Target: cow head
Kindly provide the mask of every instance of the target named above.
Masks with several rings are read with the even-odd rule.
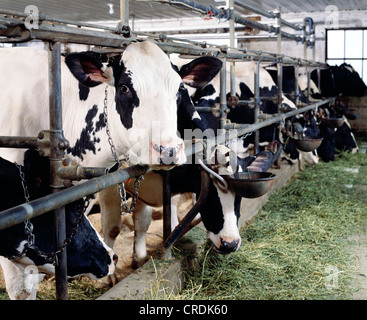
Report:
[[[211,174],[211,182],[207,200],[200,212],[204,225],[209,233],[209,237],[213,243],[216,251],[220,253],[227,254],[238,250],[240,246],[241,242],[238,226],[238,220],[240,216],[240,209],[241,197],[237,195],[232,191],[224,186],[222,182]],[[217,146],[209,159],[211,169],[220,175],[225,175],[232,174],[233,154],[230,149],[224,146]]]
[[[117,257],[109,247],[103,241],[83,213],[84,202],[80,200],[66,205],[66,236],[71,235],[78,219],[82,215],[78,229],[67,247],[67,275],[71,277],[79,275],[86,274],[93,278],[100,278],[114,272]],[[25,175],[27,187],[31,198],[30,200],[47,195],[51,192],[49,169],[49,160],[39,156],[37,151],[29,150],[25,155],[23,171]],[[1,180],[0,193],[2,198],[0,210],[4,210],[25,202],[23,189],[18,168],[12,163],[0,158]],[[35,237],[35,247],[46,253],[51,253],[55,251],[54,238],[54,216],[48,212],[31,220]],[[15,256],[22,252],[27,240],[27,236],[24,231],[24,224],[19,224],[0,232],[0,255],[7,257]],[[23,269],[29,265],[35,265],[39,272],[54,273],[54,266],[43,257],[39,255],[31,248],[26,251],[24,256],[12,261],[19,267]]]
[[[129,155],[131,163],[136,163],[158,165],[161,170],[166,164],[169,169],[172,164],[182,164],[185,160],[183,140],[177,136],[177,97],[181,82],[179,75],[172,69],[169,58],[158,46],[148,41],[129,44],[122,54],[103,62],[90,53],[77,53],[68,55],[64,60],[72,73],[84,88],[84,91],[102,84],[108,87],[107,100],[108,110],[108,121],[111,137],[114,142],[118,158]],[[103,105],[104,95],[99,98]]]

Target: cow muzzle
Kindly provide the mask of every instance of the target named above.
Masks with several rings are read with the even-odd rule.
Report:
[[[239,249],[241,241],[239,240],[241,239],[227,239],[220,237],[220,242],[219,246],[214,245],[214,250],[219,253],[224,254],[228,254],[236,251]]]
[[[179,165],[184,163],[186,159],[183,150],[183,142],[171,146],[163,144],[152,144],[152,160],[153,164],[156,164],[160,166],[172,166]]]

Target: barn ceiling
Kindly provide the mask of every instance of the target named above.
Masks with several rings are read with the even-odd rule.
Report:
[[[47,15],[55,18],[79,21],[92,21],[115,20],[119,20],[119,0],[31,0],[0,0],[0,9],[13,10],[24,12],[24,9],[30,4],[37,6],[39,10]],[[280,5],[282,12],[303,12],[324,11],[328,5],[332,5],[336,6],[338,10],[367,10],[367,1],[365,0],[298,0],[240,0],[243,2],[267,11],[276,9]],[[192,17],[196,15],[188,11],[182,10],[169,5],[153,2],[146,0],[130,0],[130,14],[134,15],[135,19],[158,19],[169,18]],[[224,5],[226,1],[214,0],[195,0],[198,2],[215,6]],[[250,13],[243,10],[238,13],[247,14]]]

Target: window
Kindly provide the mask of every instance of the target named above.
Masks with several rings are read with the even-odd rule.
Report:
[[[346,63],[351,65],[359,74],[365,83],[367,83],[367,29],[360,29],[356,30],[346,29],[340,29],[338,30],[326,30],[326,62],[330,65],[339,65],[345,62]]]

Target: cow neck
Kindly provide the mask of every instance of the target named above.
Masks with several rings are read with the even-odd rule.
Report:
[[[124,181],[118,184],[119,193],[121,201],[120,212],[121,215],[125,215],[134,211],[138,197],[138,190],[140,186],[140,182],[143,178],[143,175],[139,175],[141,176],[136,177],[134,187],[134,192],[132,196],[132,201],[130,207],[127,204],[127,196]],[[129,163],[129,157],[122,160],[118,159],[116,148],[112,139],[109,127],[108,120],[108,86],[105,87],[104,109],[103,109],[106,131],[108,138],[108,142],[110,146],[112,154],[114,158],[116,164],[118,164],[118,168],[122,167],[123,163]]]

